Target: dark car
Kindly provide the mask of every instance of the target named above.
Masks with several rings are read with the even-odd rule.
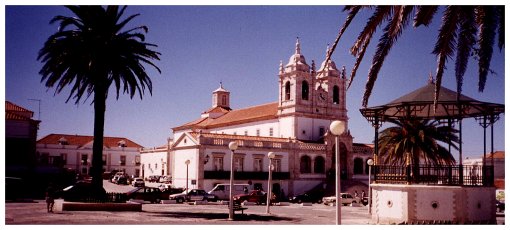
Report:
[[[299,204],[305,202],[318,203],[322,203],[322,198],[324,197],[323,193],[317,192],[309,192],[301,194],[289,198],[289,201],[292,203],[297,203]]]
[[[496,200],[496,212],[504,212],[505,208],[505,203],[498,200]]]
[[[61,197],[66,201],[83,201],[89,199],[93,197],[97,199],[106,199],[106,194],[105,192],[105,197],[97,197],[98,194],[102,194],[99,192],[95,192],[91,182],[89,181],[79,181],[74,184],[65,188],[62,190],[57,192],[57,196]]]
[[[233,199],[234,199],[235,202],[241,203],[245,201],[251,202],[255,202],[257,204],[267,203],[267,193],[263,191],[259,190],[252,190],[252,191],[246,194],[240,194],[234,195]]]
[[[131,199],[148,201],[152,203],[160,203],[161,200],[168,200],[170,195],[184,191],[181,189],[175,189],[161,190],[160,188],[152,187],[138,187],[128,192],[127,193],[127,200]]]

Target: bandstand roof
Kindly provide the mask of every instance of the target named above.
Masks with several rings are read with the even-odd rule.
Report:
[[[444,119],[461,119],[471,117],[478,117],[492,115],[497,115],[504,112],[504,105],[495,103],[484,102],[476,100],[461,94],[457,101],[457,92],[441,86],[436,109],[434,110],[435,83],[429,82],[428,84],[420,88],[392,101],[387,104],[383,105],[360,109],[363,116],[372,121],[376,117],[381,121],[392,119],[404,118],[408,117],[410,118],[433,119],[439,120]]]

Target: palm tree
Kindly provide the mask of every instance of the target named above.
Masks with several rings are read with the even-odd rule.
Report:
[[[413,176],[419,176],[419,165],[422,164],[429,166],[435,166],[454,165],[456,161],[448,149],[438,143],[440,142],[449,145],[458,150],[459,139],[457,135],[458,131],[448,126],[439,126],[439,122],[435,121],[421,120],[388,120],[397,126],[387,128],[379,133],[379,139],[378,143],[380,147],[377,156],[384,160],[384,165],[405,166],[412,166],[413,172]]]
[[[152,66],[160,73],[160,69],[150,61],[159,60],[160,53],[154,51],[149,48],[158,46],[146,43],[144,34],[148,32],[147,26],[139,26],[128,30],[124,30],[125,25],[140,14],[135,14],[121,20],[126,7],[110,6],[104,8],[100,6],[67,6],[77,17],[56,16],[49,23],[59,22],[59,30],[48,38],[38,55],[38,59],[44,64],[39,73],[42,75],[41,82],[45,82],[47,88],[55,87],[55,94],[60,93],[64,89],[70,87],[70,93],[66,103],[73,97],[77,105],[86,93],[88,99],[93,93],[94,115],[94,135],[92,164],[91,173],[93,186],[100,191],[104,191],[102,183],[102,155],[106,101],[110,86],[114,84],[118,100],[121,87],[124,93],[128,93],[131,98],[138,92],[141,100],[146,88],[152,96],[152,83],[144,68],[143,63]]]
[[[463,79],[470,55],[478,60],[479,72],[479,91],[483,92],[488,74],[490,70],[490,66],[497,30],[498,38],[498,45],[500,52],[504,45],[504,6],[445,6],[442,18],[442,24],[432,53],[436,55],[438,60],[436,76],[435,97],[436,102],[438,97],[446,62],[456,53],[455,71],[457,83],[457,95],[461,95]],[[434,6],[348,6],[343,9],[348,12],[348,16],[327,56],[326,61],[329,59],[344,32],[361,9],[374,9],[374,12],[361,32],[350,51],[352,55],[356,56],[356,61],[351,73],[349,86],[354,78],[368,46],[377,28],[385,22],[387,23],[379,40],[368,75],[362,106],[366,107],[379,72],[391,48],[408,25],[414,12],[414,28],[423,25],[428,27],[439,7]]]

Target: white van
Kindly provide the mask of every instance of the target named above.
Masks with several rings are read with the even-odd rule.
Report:
[[[212,194],[213,194],[221,200],[228,200],[229,198],[230,188],[230,184],[217,184],[217,185],[207,193]],[[250,187],[249,184],[234,184],[233,196],[234,195],[241,194],[245,192],[245,187],[247,191]]]

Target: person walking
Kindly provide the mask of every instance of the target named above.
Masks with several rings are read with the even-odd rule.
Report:
[[[55,190],[52,183],[51,182],[46,190],[45,197],[45,198],[47,205],[47,211],[48,213],[53,212],[54,201],[55,195]]]

